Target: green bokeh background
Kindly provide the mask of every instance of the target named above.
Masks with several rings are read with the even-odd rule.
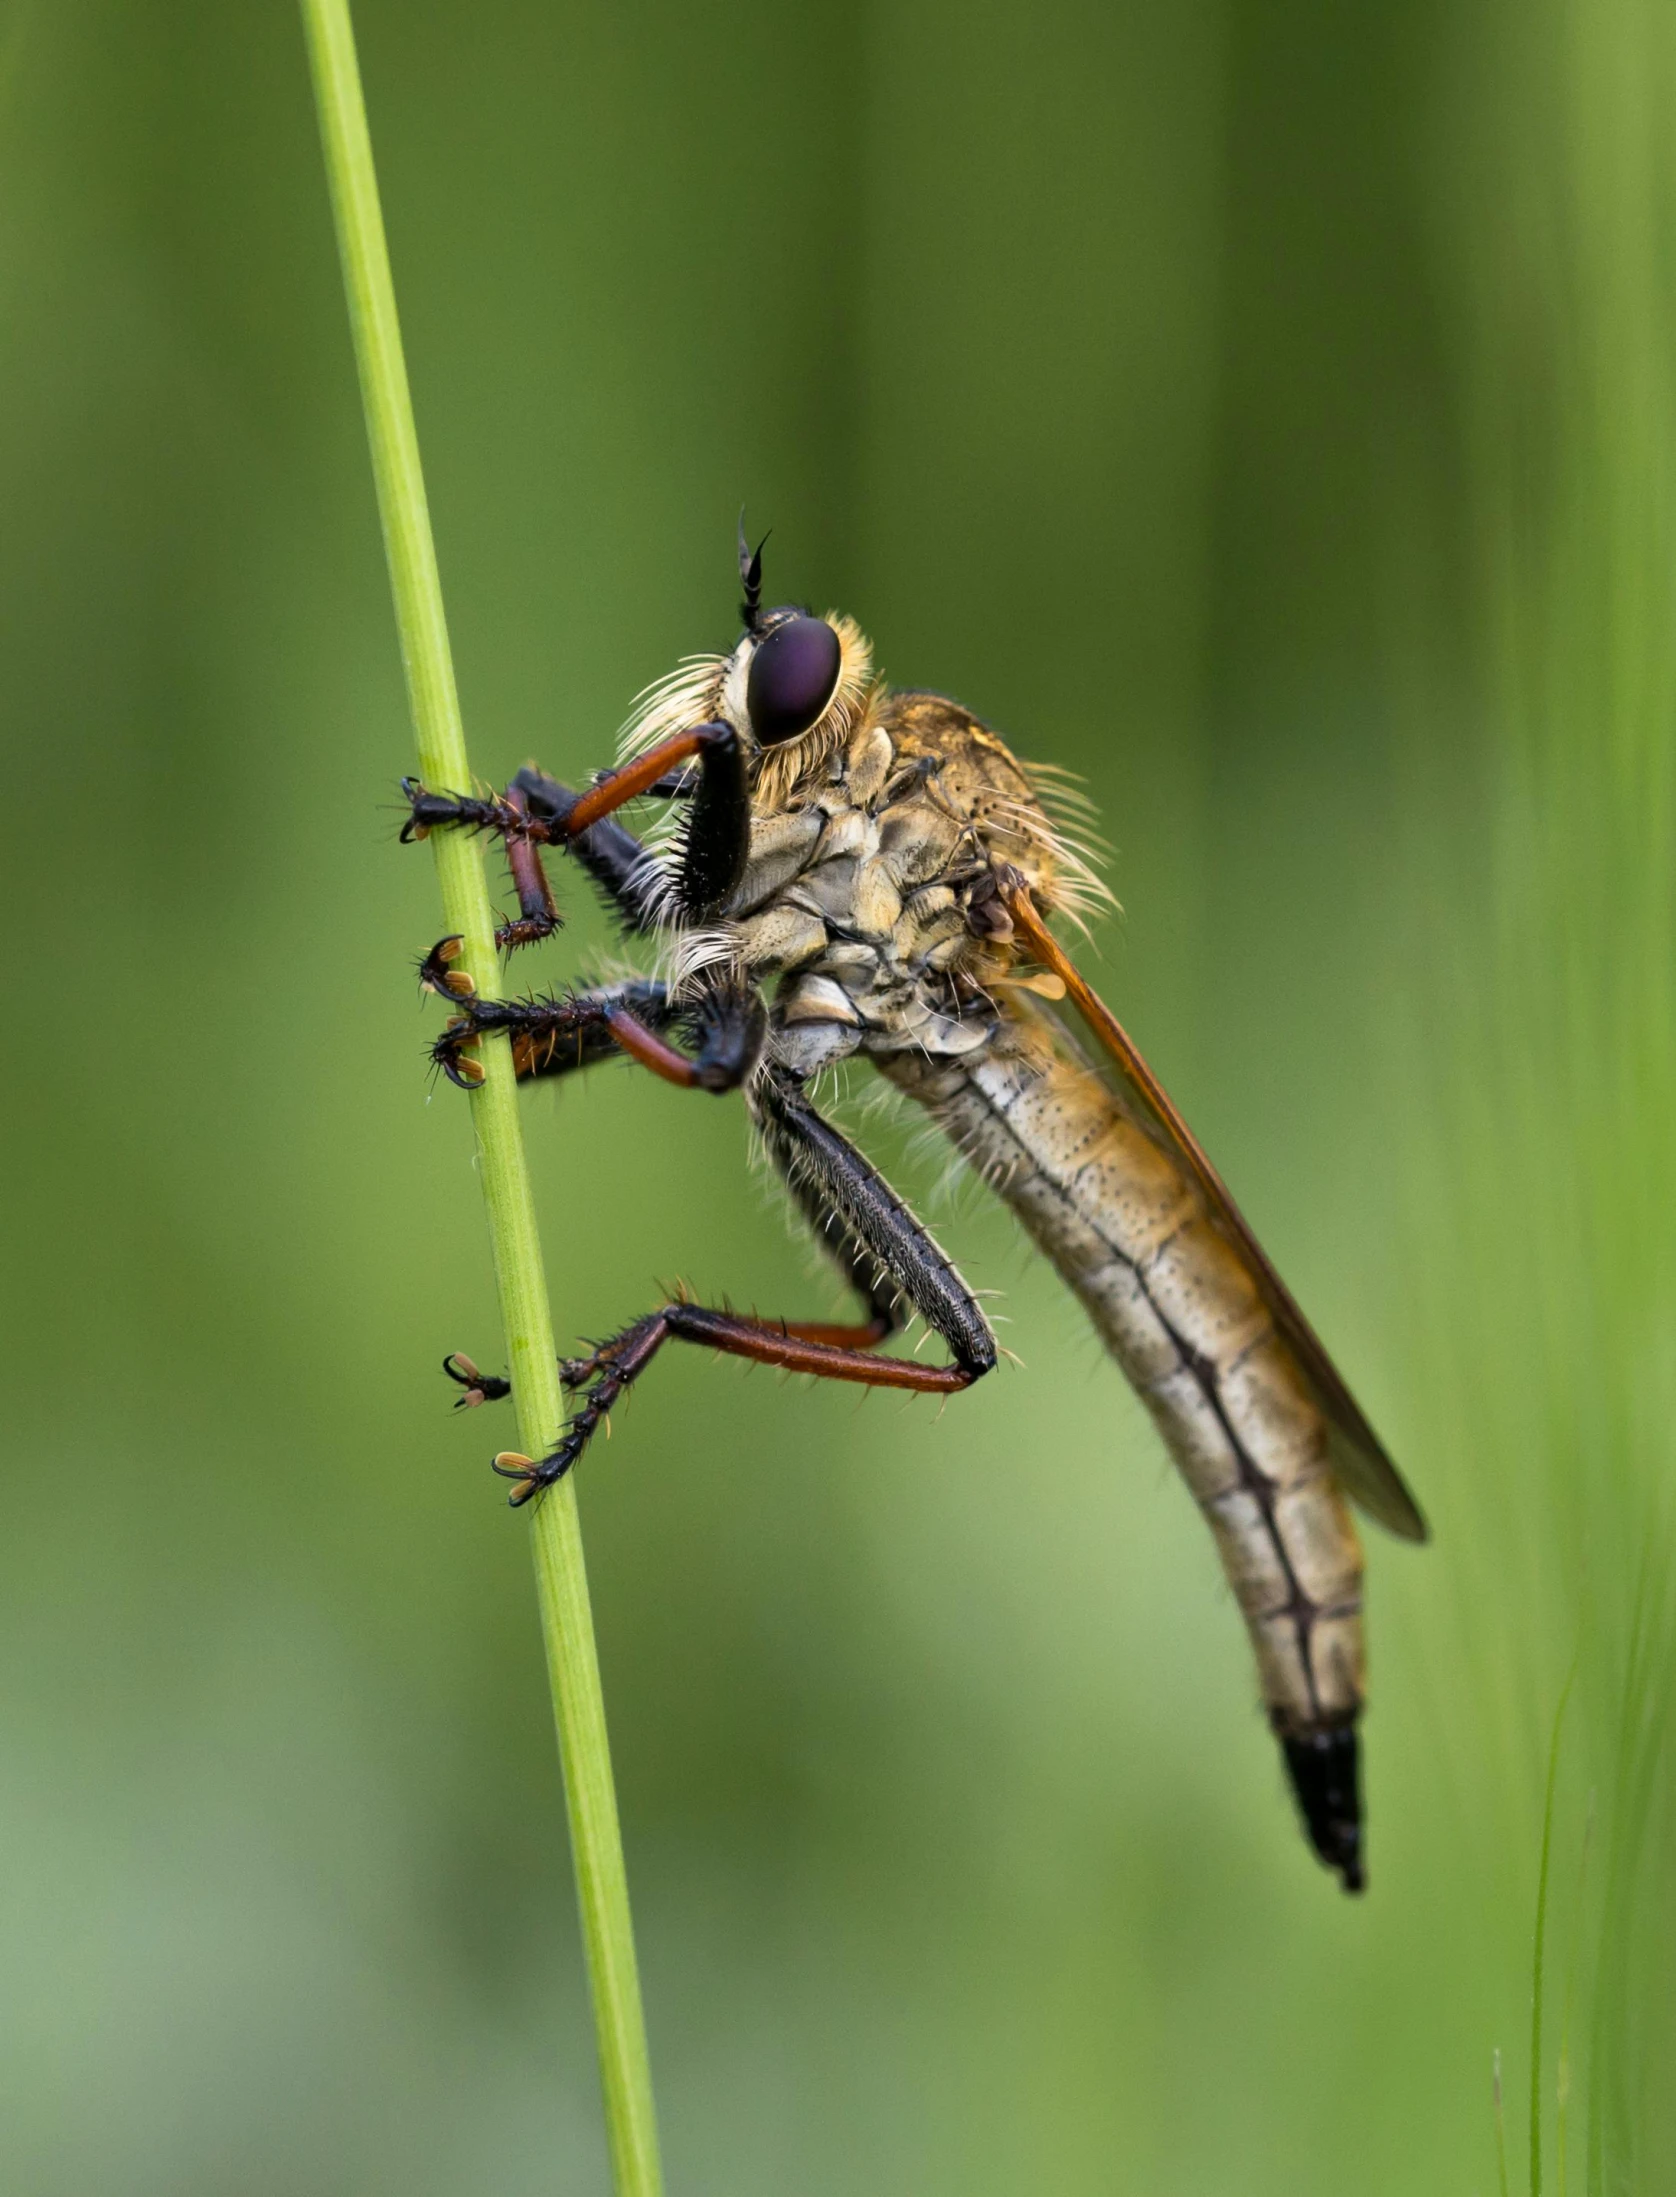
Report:
[[[771,589],[853,609],[897,677],[957,693],[1033,755],[1085,773],[1117,852],[1097,975],[1218,1158],[1432,1512],[1426,1553],[1370,1536],[1372,1892],[1346,1902],[1301,1846],[1206,1535],[1070,1303],[980,1198],[935,1199],[936,1166],[889,1124],[866,1130],[1006,1317],[1023,1361],[944,1412],[786,1385],[693,1355],[663,1360],[587,1465],[583,1501],[672,2193],[1467,2193],[1497,2186],[1490,2055],[1504,2053],[1513,2186],[1526,2183],[1532,1955],[1548,1735],[1574,1666],[1558,1757],[1540,2114],[1552,2189],[1564,2032],[1570,2187],[1656,2193],[1675,2184],[1669,1495],[1676,1384],[1672,797],[1676,682],[1676,20],[1649,0],[1105,0],[1009,9],[361,0],[362,54],[473,756],[488,777],[533,754],[572,779],[606,759],[632,694],[685,653],[732,640],[734,514],[772,524]],[[33,2197],[599,2192],[607,2177],[527,1551],[484,1468],[500,1425],[448,1417],[436,1359],[452,1346],[498,1361],[486,1246],[462,1105],[427,1086],[410,959],[440,928],[430,863],[396,848],[393,785],[412,755],[298,23],[286,5],[14,5],[0,44],[0,430],[11,1004],[5,1329],[11,1440],[0,1549],[0,2186]],[[748,1171],[742,1113],[619,1072],[525,1102],[561,1332],[602,1332],[675,1278],[780,1310],[831,1302]],[[611,945],[577,885],[554,977]]]

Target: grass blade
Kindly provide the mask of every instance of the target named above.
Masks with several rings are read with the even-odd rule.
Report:
[[[347,0],[301,0],[422,777],[433,786],[469,787],[471,783],[359,73]],[[567,1478],[535,1506],[532,1534],[541,1617],[562,1762],[615,2185],[621,2197],[657,2197],[661,2183],[649,2066],[616,1801],[574,1485]],[[470,1101],[522,1444],[535,1457],[555,1447],[564,1418],[543,1264],[525,1158],[509,1044],[495,1037],[480,1047],[487,1080]],[[494,996],[498,979],[491,907],[478,843],[463,832],[431,834],[447,925],[465,941],[462,962],[485,996]]]

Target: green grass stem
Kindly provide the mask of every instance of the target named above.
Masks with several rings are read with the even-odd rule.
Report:
[[[422,777],[431,786],[466,788],[471,783],[361,85],[347,0],[301,0]],[[648,2055],[601,1685],[574,1485],[565,1479],[534,1507],[532,1534],[540,1610],[566,1790],[572,1848],[597,2034],[608,2137],[618,2197],[657,2197],[661,2182]],[[509,1044],[497,1037],[480,1048],[487,1079],[470,1101],[522,1444],[535,1457],[554,1448],[564,1421],[545,1275],[524,1151]],[[461,963],[487,997],[499,988],[493,918],[479,844],[463,832],[431,835],[446,924],[465,941]]]

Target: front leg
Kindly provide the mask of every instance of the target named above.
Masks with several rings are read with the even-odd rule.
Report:
[[[719,720],[671,736],[617,769],[603,774],[580,796],[532,767],[520,772],[504,795],[493,798],[431,791],[414,779],[402,781],[410,812],[401,837],[408,842],[441,827],[494,832],[502,838],[519,894],[520,919],[502,930],[502,945],[515,946],[549,933],[559,921],[541,865],[539,849],[546,844],[569,847],[615,902],[633,929],[647,929],[668,915],[699,921],[718,916],[743,875],[749,846],[750,797],[743,747],[733,726]],[[665,880],[650,875],[643,849],[613,821],[616,811],[633,799],[664,787],[688,765],[696,775],[675,874]]]
[[[671,887],[676,913],[689,920],[706,920],[718,915],[743,876],[749,845],[750,801],[743,746],[732,724],[717,720],[665,738],[614,771],[603,774],[567,814],[562,829],[570,839],[602,821],[627,802],[653,790],[686,765],[697,763],[697,782],[682,835],[679,865]]]

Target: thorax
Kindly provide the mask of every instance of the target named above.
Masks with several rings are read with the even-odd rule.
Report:
[[[808,1074],[857,1052],[886,1055],[912,1050],[948,1059],[970,1055],[989,1042],[997,1021],[992,987],[1005,979],[1012,960],[1008,923],[994,886],[999,864],[1017,868],[1040,896],[1052,900],[1051,830],[1022,769],[996,735],[941,696],[887,695],[813,781],[794,785],[782,803],[754,817],[747,872],[729,907],[725,950],[745,974],[774,988],[771,1046],[784,1065]]]

